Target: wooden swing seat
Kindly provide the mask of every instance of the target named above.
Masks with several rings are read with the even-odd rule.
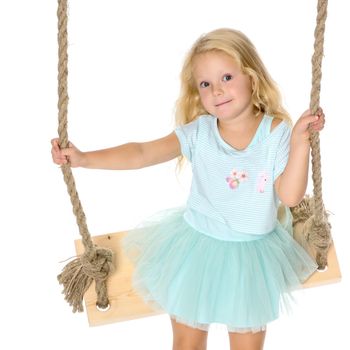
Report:
[[[96,306],[97,299],[94,281],[84,296],[85,308],[90,326],[95,326],[157,315],[165,313],[154,310],[144,302],[142,298],[137,295],[132,286],[133,265],[124,253],[121,247],[121,240],[126,234],[126,232],[118,232],[93,237],[93,242],[100,247],[105,247],[111,249],[114,253],[116,270],[108,277],[107,284],[108,295],[110,306],[106,311],[100,311]],[[322,272],[317,271],[303,284],[303,288],[308,288],[338,282],[342,279],[334,244],[332,244],[328,253],[328,268]],[[81,240],[75,240],[76,253],[79,255],[84,253],[84,248]]]

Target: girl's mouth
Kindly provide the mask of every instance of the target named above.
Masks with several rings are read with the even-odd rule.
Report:
[[[223,102],[215,105],[215,107],[218,107],[228,103],[232,101],[233,100],[230,100]]]

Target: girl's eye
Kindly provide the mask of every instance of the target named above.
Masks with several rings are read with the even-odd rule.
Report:
[[[224,74],[223,80],[226,81],[230,81],[232,79],[232,75],[228,74],[226,74],[225,76]]]
[[[200,85],[201,88],[204,88],[209,86],[209,83],[204,81],[205,82],[201,82]]]

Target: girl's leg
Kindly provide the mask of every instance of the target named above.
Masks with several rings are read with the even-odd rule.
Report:
[[[230,350],[263,350],[264,343],[266,332],[267,331],[260,331],[262,332],[252,333],[241,333],[229,332],[230,346]]]
[[[208,331],[206,331],[190,327],[186,325],[177,322],[171,318],[171,320],[173,331],[173,350],[206,350],[207,345],[207,341]]]

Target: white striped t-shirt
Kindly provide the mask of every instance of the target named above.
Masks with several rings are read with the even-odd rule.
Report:
[[[191,162],[193,175],[191,188],[185,211],[184,218],[192,227],[205,234],[224,240],[251,240],[256,239],[274,230],[276,225],[279,200],[273,185],[276,178],[283,172],[288,160],[291,128],[285,120],[281,122],[270,132],[271,124],[273,117],[265,115],[262,120],[251,143],[243,150],[237,150],[223,140],[219,132],[216,117],[209,115],[203,115],[194,121],[185,125],[177,127],[175,131],[180,143],[182,154]]]

